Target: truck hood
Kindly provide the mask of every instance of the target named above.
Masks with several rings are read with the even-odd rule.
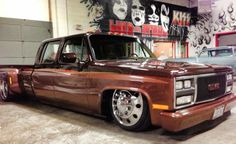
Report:
[[[104,67],[102,69],[107,71],[123,73],[131,74],[146,75],[169,76],[175,76],[190,75],[194,75],[210,73],[216,73],[221,72],[232,71],[231,67],[224,66],[205,64],[194,63],[182,62],[162,61],[155,59],[134,59],[132,60],[124,60],[100,61],[95,63],[95,65],[100,67],[100,66]]]

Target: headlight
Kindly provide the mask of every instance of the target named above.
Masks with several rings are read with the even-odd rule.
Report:
[[[233,79],[233,75],[231,74],[227,74],[227,81],[232,81]]]
[[[183,89],[183,81],[177,81],[176,84],[176,89],[178,90]]]
[[[182,96],[177,98],[176,100],[176,104],[177,106],[186,104],[190,104],[192,102],[193,98],[193,96],[191,95],[187,96]]]
[[[174,107],[177,109],[192,105],[194,104],[195,98],[195,90],[196,84],[195,77],[193,76],[187,76],[183,77],[177,77],[175,80],[175,86],[174,103]]]
[[[191,80],[185,80],[184,83],[184,88],[191,88]]]
[[[176,90],[187,89],[191,88],[191,80],[179,80],[181,81],[177,81],[176,84]]]

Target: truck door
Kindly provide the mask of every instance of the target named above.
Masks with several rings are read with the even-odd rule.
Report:
[[[57,72],[56,65],[57,67],[56,63],[58,52],[60,45],[60,41],[51,41],[53,42],[48,42],[43,46],[42,51],[39,58],[39,63],[37,64],[35,64],[35,68],[32,75],[32,82],[34,90],[35,95],[40,98],[43,99],[54,99],[54,81],[56,70]]]
[[[74,109],[78,109],[83,110],[87,109],[88,103],[87,98],[88,92],[89,94],[88,85],[88,74],[86,65],[89,57],[88,55],[88,51],[87,46],[83,41],[83,36],[77,36],[79,37],[71,38],[65,41],[65,43],[61,51],[59,59],[59,67],[55,76],[55,98],[63,102],[64,106]]]

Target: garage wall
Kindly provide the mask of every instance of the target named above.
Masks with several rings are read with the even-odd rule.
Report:
[[[52,26],[51,22],[47,22],[37,21],[18,19],[4,18],[0,18],[0,64],[33,64],[34,62],[36,53],[40,44],[44,39],[52,37]]]
[[[67,35],[81,33],[89,31],[94,31],[95,27],[90,27],[90,23],[89,23],[93,18],[94,16],[92,15],[88,16],[88,11],[85,4],[80,3],[80,0],[51,0],[51,10],[53,25],[53,33],[54,33],[53,37],[65,36]]]
[[[236,1],[232,0],[214,0],[212,4],[212,11],[211,13],[199,15],[199,20],[195,26],[191,26],[189,30],[189,40],[188,38],[189,44],[190,56],[194,56],[198,53],[205,47],[209,48],[211,47],[215,47],[215,34],[218,33],[235,31],[236,29]]]
[[[48,21],[50,20],[49,9],[49,0],[0,0],[0,17],[15,18],[24,19],[35,20],[44,21]]]

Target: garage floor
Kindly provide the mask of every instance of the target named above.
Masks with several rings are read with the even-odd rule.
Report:
[[[183,132],[178,133],[176,134],[167,132],[160,128],[155,128],[149,131],[137,133],[124,131],[113,123],[110,123],[98,118],[96,118],[82,114],[69,111],[45,105],[40,103],[29,101],[24,101],[20,101],[7,103],[0,102],[0,144],[45,144],[49,143],[56,144],[124,144],[143,144],[141,143],[149,144],[154,143],[177,144],[197,144],[201,143],[208,144],[236,144],[236,136],[235,138],[236,130],[236,108],[232,110],[232,114],[223,122],[212,128],[210,127],[205,127],[205,126],[210,124],[201,125]],[[196,131],[202,128],[204,126],[204,130],[202,131]],[[234,91],[236,92],[236,87]]]

